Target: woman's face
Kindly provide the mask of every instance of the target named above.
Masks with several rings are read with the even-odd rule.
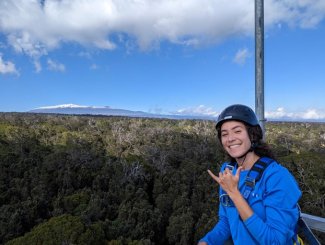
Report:
[[[242,156],[249,150],[251,146],[251,142],[246,128],[244,124],[242,122],[236,121],[227,121],[222,124],[221,129],[221,142],[224,148],[231,157],[236,159]]]

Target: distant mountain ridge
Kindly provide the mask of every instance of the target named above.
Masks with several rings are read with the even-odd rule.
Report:
[[[167,114],[159,114],[140,111],[135,111],[123,109],[113,108],[109,106],[101,106],[103,107],[95,106],[87,106],[72,104],[61,104],[63,105],[46,106],[34,109],[26,112],[29,113],[41,113],[58,114],[81,115],[92,115],[115,116],[135,117],[150,118],[155,118],[178,119],[193,119],[210,120],[217,121],[217,116],[196,113],[192,114],[185,114],[183,113],[179,114],[175,113]],[[324,119],[306,119],[297,117],[281,116],[277,118],[267,118],[267,121],[302,122],[315,122],[324,123],[325,121]]]
[[[210,116],[198,115],[197,116],[191,115],[171,115],[157,114],[140,111],[135,111],[123,109],[116,109],[109,106],[98,107],[92,106],[85,106],[73,104],[64,104],[62,105],[50,106],[46,106],[30,110],[28,113],[43,113],[60,114],[83,115],[95,115],[116,116],[137,117],[158,118],[181,119],[198,119],[215,120],[215,118]]]

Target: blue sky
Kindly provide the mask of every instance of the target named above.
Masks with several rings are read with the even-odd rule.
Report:
[[[22,112],[41,107],[68,104],[99,107],[106,106],[117,108],[167,114],[193,114],[218,115],[223,108],[231,104],[240,103],[255,107],[254,1],[248,0],[107,0],[1,0],[0,5],[0,111],[5,112],[17,111]],[[325,0],[265,0],[265,110],[267,119],[280,118],[325,120]]]

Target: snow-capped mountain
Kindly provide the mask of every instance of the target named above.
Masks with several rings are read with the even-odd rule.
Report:
[[[62,104],[64,105],[48,106],[40,107],[29,111],[29,112],[34,113],[46,113],[67,114],[75,114],[82,115],[80,114],[101,115],[108,115],[129,116],[139,116],[143,117],[151,115],[148,113],[143,112],[139,111],[135,111],[120,109],[114,109],[108,106],[99,107],[93,106],[87,106],[72,104]]]
[[[73,104],[62,104],[64,105],[48,106],[37,108],[36,107],[36,111],[38,109],[56,109],[61,108],[59,109],[66,108],[88,108],[91,106],[85,106]],[[91,107],[94,108],[96,107]]]

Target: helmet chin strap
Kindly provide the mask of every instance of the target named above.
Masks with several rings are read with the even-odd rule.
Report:
[[[249,153],[247,152],[242,156],[239,158],[244,158],[242,162],[240,163],[242,164],[236,163],[240,166],[243,166],[245,162],[247,154]]]
[[[250,148],[242,155],[239,157],[237,158],[239,159],[244,158],[241,164],[242,167],[246,159],[248,153],[254,151],[254,150],[257,146],[257,143],[255,142],[253,143],[252,143]]]

